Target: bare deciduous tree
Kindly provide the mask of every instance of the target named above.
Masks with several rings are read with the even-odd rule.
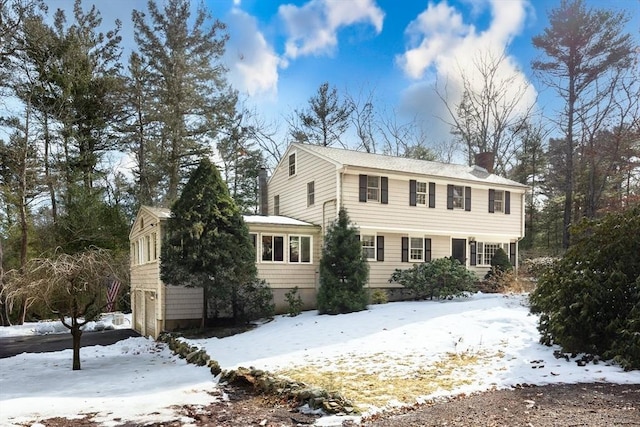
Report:
[[[126,269],[125,262],[114,257],[111,252],[95,247],[73,255],[61,253],[51,258],[35,258],[30,260],[22,271],[14,270],[5,273],[5,285],[3,292],[10,307],[16,302],[44,303],[51,313],[59,318],[64,326],[70,330],[73,338],[73,370],[80,370],[80,343],[83,326],[97,318],[106,306],[106,292],[110,284],[116,280],[123,280]]]
[[[347,93],[347,101],[351,106],[352,111],[351,118],[352,126],[353,124],[358,140],[358,145],[357,150],[362,150],[368,153],[376,153],[376,134],[377,120],[374,102],[374,89],[364,93],[364,90],[361,90],[357,96]]]
[[[496,173],[504,175],[512,165],[520,140],[519,133],[523,131],[526,119],[530,116],[535,103],[527,99],[531,89],[529,84],[521,78],[519,72],[504,73],[507,68],[507,57],[503,54],[497,55],[487,51],[478,54],[473,61],[472,69],[459,68],[462,82],[461,99],[454,103],[450,98],[446,88],[436,88],[436,92],[445,105],[450,116],[445,122],[451,126],[451,133],[456,136],[466,152],[469,165],[473,164],[476,153],[491,152],[494,156],[494,169]]]

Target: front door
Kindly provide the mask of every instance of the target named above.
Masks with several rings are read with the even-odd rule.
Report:
[[[452,257],[460,261],[464,265],[466,265],[466,239],[455,239],[455,237],[452,241]]]

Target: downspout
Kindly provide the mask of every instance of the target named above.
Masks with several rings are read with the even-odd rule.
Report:
[[[343,204],[343,179],[344,175],[347,171],[347,166],[343,166],[342,168],[337,170],[336,179],[337,196],[336,209],[336,218]]]
[[[326,225],[325,227],[326,221],[326,205],[329,203],[337,202],[336,198],[328,200],[327,200],[323,203],[322,210],[322,231],[323,237],[326,233]]]

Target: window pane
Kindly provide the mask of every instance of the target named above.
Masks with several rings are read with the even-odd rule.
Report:
[[[367,176],[367,200],[371,200],[378,201],[379,199],[379,176]]]
[[[299,262],[299,237],[295,236],[291,236],[290,238],[289,247],[289,261],[292,262]]]
[[[376,259],[375,254],[375,236],[369,235],[361,235],[361,241],[365,258],[372,260]]]
[[[307,183],[307,202],[308,206],[310,206],[314,204],[315,195],[315,191],[314,187],[315,187],[314,181]]]
[[[460,186],[454,186],[453,189],[453,204],[454,208],[459,208],[463,209],[464,207],[464,187]]]
[[[423,261],[423,250],[424,252],[423,243],[423,238],[410,238],[410,259],[414,261]]]
[[[272,236],[267,236],[263,235],[262,238],[262,260],[265,261],[272,261],[273,259],[273,247]]]
[[[284,238],[281,236],[275,236],[274,239],[274,250],[273,248],[274,254],[274,261],[283,261],[284,259],[283,255],[284,247]]]
[[[295,153],[289,156],[289,174],[290,176],[295,174],[296,172],[295,157]]]
[[[497,212],[502,212],[503,210],[503,194],[505,194],[501,191],[495,191],[494,194],[494,211]]]
[[[302,237],[301,236],[300,241],[301,262],[306,263],[310,263],[311,261],[311,238],[309,237]]]

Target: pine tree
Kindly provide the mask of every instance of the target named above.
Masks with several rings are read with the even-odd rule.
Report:
[[[346,210],[340,209],[338,218],[329,228],[325,236],[325,242],[320,263],[320,287],[317,298],[317,303],[320,314],[334,314],[354,312],[366,309],[368,298],[365,286],[369,276],[369,266],[363,255],[362,247],[357,234],[357,229],[351,224]]]
[[[561,0],[559,7],[549,12],[549,25],[542,34],[532,38],[533,45],[543,53],[544,57],[533,61],[532,68],[540,73],[545,84],[555,90],[565,103],[558,119],[563,132],[564,150],[562,154],[565,163],[563,188],[565,197],[563,223],[563,247],[567,248],[570,243],[569,227],[573,219],[574,194],[576,169],[574,163],[577,141],[581,138],[579,120],[592,114],[592,109],[598,109],[608,102],[608,98],[618,89],[619,71],[632,66],[633,54],[635,48],[630,34],[623,30],[630,17],[625,14],[606,9],[589,9],[584,0]]]
[[[336,142],[340,142],[340,138],[348,128],[350,124],[350,118],[354,108],[352,104],[347,101],[340,102],[336,87],[330,88],[328,82],[324,82],[318,89],[317,94],[309,99],[309,109],[301,111],[296,109],[294,120],[299,120],[301,126],[292,126],[290,132],[293,138],[298,142],[307,142],[324,146],[331,146]]]
[[[191,175],[180,196],[172,206],[172,214],[167,226],[167,234],[162,246],[161,278],[166,284],[199,287],[204,289],[207,314],[212,313],[214,317],[230,317],[237,321],[244,321],[270,314],[273,308],[271,302],[272,296],[264,282],[257,279],[257,270],[255,264],[255,250],[251,242],[247,227],[218,170],[208,159],[204,158]]]
[[[152,199],[162,198],[162,205],[168,205],[175,201],[188,172],[195,166],[201,157],[210,154],[213,141],[232,115],[237,101],[237,95],[230,87],[225,79],[226,69],[221,62],[228,36],[225,32],[225,25],[217,20],[210,21],[210,15],[202,3],[192,17],[190,1],[184,0],[170,0],[163,2],[164,7],[160,9],[156,1],[150,0],[148,4],[149,20],[142,12],[134,11],[133,16],[136,41],[141,61],[148,66],[145,70],[146,90],[151,101],[144,104],[155,123],[148,129],[153,130],[158,158],[154,161],[161,169],[164,180],[158,188],[167,189],[160,195],[152,195]]]

